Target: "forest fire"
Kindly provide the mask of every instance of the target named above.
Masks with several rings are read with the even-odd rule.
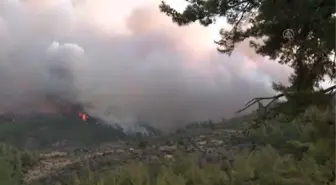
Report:
[[[79,114],[78,114],[80,118],[84,121],[87,121],[89,117],[88,116],[87,114],[79,112]]]

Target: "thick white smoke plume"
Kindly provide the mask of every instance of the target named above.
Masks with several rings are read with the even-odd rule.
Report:
[[[110,123],[119,123],[125,126],[131,126],[139,120],[144,121],[157,128],[166,129],[174,128],[193,121],[215,119],[231,115],[252,97],[268,95],[271,91],[271,81],[285,81],[290,71],[273,62],[256,56],[244,42],[230,57],[217,52],[207,29],[197,25],[181,28],[175,25],[157,9],[157,3],[150,3],[143,7],[138,8],[128,6],[140,0],[129,0],[121,5],[119,1],[96,0],[72,2],[68,0],[29,0],[21,1],[0,0],[0,110],[4,112],[27,113],[37,111],[55,111],[50,104],[50,99],[87,105],[86,110],[90,115],[99,117]],[[102,7],[111,8],[104,15]]]

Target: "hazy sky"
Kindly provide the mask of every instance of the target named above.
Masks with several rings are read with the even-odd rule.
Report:
[[[159,1],[149,0],[77,0],[73,2],[69,0],[15,0],[0,0],[0,90],[1,110],[23,112],[50,109],[50,103],[44,99],[46,95],[53,95],[76,103],[93,104],[86,109],[90,115],[102,118],[110,123],[118,122],[124,125],[131,125],[138,120],[143,120],[159,128],[173,128],[192,121],[221,118],[225,116],[230,116],[247,101],[256,96],[263,96],[271,94],[271,81],[280,81],[285,82],[290,71],[288,68],[256,55],[249,47],[247,42],[240,44],[231,56],[218,53],[213,42],[217,35],[218,29],[224,24],[218,24],[207,29],[196,24],[186,27],[176,27],[165,14],[160,13],[158,7]],[[62,77],[53,77],[53,70],[65,70]],[[177,0],[174,0],[174,7],[182,7]]]

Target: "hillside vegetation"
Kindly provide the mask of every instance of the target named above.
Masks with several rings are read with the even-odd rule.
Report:
[[[50,182],[63,184],[80,185],[117,185],[130,184],[135,185],[188,184],[265,184],[293,185],[302,184],[326,185],[335,183],[334,174],[335,154],[333,149],[335,143],[334,136],[334,108],[320,110],[314,107],[310,107],[306,111],[290,122],[284,121],[284,116],[280,115],[266,125],[252,131],[246,136],[240,134],[231,136],[231,144],[236,142],[253,141],[256,145],[255,149],[246,148],[234,151],[234,157],[232,161],[224,156],[217,158],[212,158],[204,163],[199,159],[200,155],[196,153],[188,153],[181,150],[174,151],[173,158],[161,158],[153,163],[130,158],[123,165],[110,163],[112,159],[106,158],[103,171],[87,163],[83,163],[80,171],[73,169],[67,172],[66,176]],[[24,174],[41,160],[36,154],[29,152],[23,152],[2,144],[0,176],[2,180],[0,184],[17,185],[23,182]],[[91,162],[99,164],[98,158],[93,158]],[[38,181],[31,184],[46,184]]]
[[[31,119],[23,119],[15,121],[15,123],[2,121],[0,124],[0,141],[10,144],[19,148],[34,149],[39,149],[53,146],[58,147],[62,147],[71,145],[76,146],[83,146],[92,145],[104,142],[113,141],[120,139],[124,139],[126,135],[121,128],[115,127],[109,127],[104,124],[96,124],[96,122],[92,121],[85,122],[77,117],[48,116]]]

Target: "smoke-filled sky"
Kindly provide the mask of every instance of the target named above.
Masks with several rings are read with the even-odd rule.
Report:
[[[178,27],[158,9],[159,1],[147,0],[79,0],[71,2],[70,0],[0,0],[0,110],[10,112],[53,111],[45,96],[51,96],[85,105],[92,104],[85,109],[90,115],[100,117],[110,123],[117,122],[128,126],[138,120],[143,120],[158,128],[165,129],[174,128],[192,121],[215,119],[230,116],[247,101],[256,96],[264,96],[273,93],[270,86],[272,81],[286,81],[290,69],[256,55],[247,43],[240,44],[231,56],[218,53],[213,41],[220,25],[210,28],[205,28],[196,24],[186,27]]]

